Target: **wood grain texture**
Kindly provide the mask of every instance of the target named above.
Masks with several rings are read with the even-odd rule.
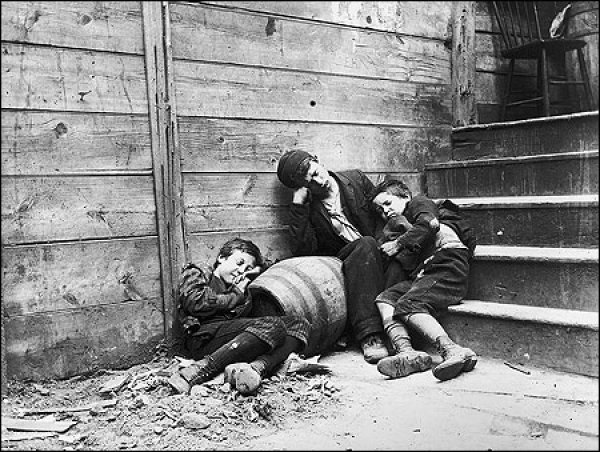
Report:
[[[81,48],[128,53],[143,54],[141,11],[141,2],[124,1],[118,2],[104,1],[92,2],[86,1],[62,2],[18,1],[20,2],[7,1],[2,4],[1,35],[2,40],[28,43]]]
[[[240,8],[257,12],[277,14],[286,16],[351,26],[434,38],[443,40],[448,38],[449,32],[447,28],[451,5],[447,2],[428,2],[428,7],[424,8],[422,2],[408,2],[348,1],[322,2],[314,1],[299,2],[278,1],[210,1],[201,3],[233,8]]]
[[[476,64],[475,59],[475,21],[474,16],[475,2],[454,2],[452,14],[452,62],[452,122],[453,126],[458,127],[477,123],[476,97],[474,88]]]
[[[103,115],[80,113],[13,111],[2,111],[2,175],[18,175],[57,174],[65,172],[118,170],[123,171],[152,169],[150,150],[149,124],[147,116],[125,115]]]
[[[562,120],[515,123],[489,129],[485,128],[478,128],[458,130],[452,133],[452,160],[465,160],[482,158],[526,156],[566,152],[589,151],[598,150],[599,143],[598,136],[599,129],[598,122],[598,113],[584,116],[574,116]]]
[[[3,287],[3,303],[8,316],[45,313],[135,300],[160,298],[160,271],[157,238],[146,238],[80,242],[54,244],[4,247],[2,257]]]
[[[89,51],[42,47],[2,42],[2,94],[3,108],[91,112],[148,114],[145,70],[143,57],[135,55],[112,54]]]
[[[237,237],[243,238],[253,241],[259,248],[265,259],[271,262],[275,262],[292,256],[290,245],[290,237],[287,227],[278,228],[259,230],[245,230],[221,232],[195,233],[189,235],[189,242],[191,253],[191,261],[197,263],[212,266],[217,258],[220,247],[228,240]]]
[[[208,8],[201,5],[175,4],[171,7],[173,58],[252,65],[339,74],[424,83],[447,84],[450,69],[450,52],[441,41],[367,31],[287,19],[222,9]],[[439,22],[438,27],[444,29],[444,24]]]
[[[278,70],[238,67],[193,62],[175,61],[177,109],[180,116],[213,116],[217,117],[331,122],[345,122],[369,124],[437,126],[450,123],[449,85],[417,84],[336,76],[320,74],[310,74]]]
[[[407,128],[294,122],[180,117],[178,121],[182,156],[182,170],[187,172],[200,171],[275,171],[280,155],[289,150],[303,150],[318,156],[320,162],[328,168],[339,170],[358,168],[368,171],[407,171],[422,170],[425,163],[450,160],[450,127],[443,125],[436,127],[411,127]]]
[[[465,217],[469,219],[475,230],[480,244],[517,246],[594,248],[598,246],[599,227],[598,222],[598,203],[580,207],[572,206],[551,205],[542,207],[517,208],[503,207],[484,209],[472,209],[466,206],[463,209]]]
[[[533,160],[500,161],[493,164],[461,166],[457,166],[453,168],[426,169],[426,181],[429,195],[434,197],[445,196],[465,197],[470,196],[485,196],[557,195],[598,193],[598,154],[596,150],[595,155],[563,155],[559,154],[560,158],[548,158]]]
[[[9,244],[43,241],[149,235],[156,235],[156,210],[153,185],[151,176],[83,176],[61,177],[31,177],[5,178],[2,182],[2,235],[4,243]]]
[[[151,360],[155,348],[163,336],[163,316],[160,300],[153,300],[140,300],[33,315],[8,317],[6,321],[7,359],[7,369],[9,378],[40,380],[50,378],[65,378],[76,375],[87,374],[100,369],[122,369]]]
[[[472,265],[470,275],[470,283],[467,298],[490,301],[500,303],[511,303],[529,306],[539,306],[595,312],[599,310],[598,295],[598,264],[577,264],[504,261],[475,261]]]

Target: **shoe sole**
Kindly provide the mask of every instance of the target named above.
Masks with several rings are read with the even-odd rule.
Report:
[[[257,391],[261,383],[261,378],[257,371],[248,365],[241,365],[235,366],[235,365],[231,368],[227,368],[225,377],[225,381],[228,382],[243,395],[251,394]]]
[[[462,372],[469,372],[473,370],[477,363],[477,355],[472,355],[460,360],[443,362],[434,368],[432,372],[433,374],[438,380],[445,381],[455,378]]]
[[[419,355],[413,359],[408,359],[396,356],[382,359],[377,366],[379,372],[391,378],[397,378],[404,377],[417,372],[423,372],[431,368],[432,364],[432,358],[428,355]]]

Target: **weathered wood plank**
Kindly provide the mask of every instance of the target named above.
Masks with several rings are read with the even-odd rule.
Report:
[[[516,246],[565,247],[583,248],[598,247],[599,226],[598,221],[598,204],[580,207],[558,205],[554,206],[520,208],[502,207],[486,209],[472,209],[468,207],[463,208],[464,215],[469,219],[475,230],[480,244]]]
[[[287,227],[277,229],[218,232],[191,234],[189,240],[191,255],[191,261],[197,263],[212,266],[216,259],[219,249],[227,240],[238,237],[251,240],[259,247],[264,258],[272,263],[292,256],[289,232]]]
[[[268,13],[351,26],[434,38],[443,40],[448,38],[448,22],[450,18],[450,2],[407,2],[355,1],[329,2],[310,1],[302,2],[276,1],[209,1],[201,3],[244,9],[268,14]]]
[[[450,159],[450,126],[402,128],[354,125],[338,125],[277,121],[260,121],[182,117],[178,120],[184,171],[275,171],[279,157],[287,150],[302,150],[315,154],[326,167],[337,170],[359,168],[365,171],[391,171],[399,172],[423,169],[425,163],[446,161]]]
[[[160,298],[160,272],[157,237],[145,238],[80,242],[40,245],[3,247],[2,259],[3,287],[3,303],[7,315],[12,316],[56,311],[143,299]]]
[[[476,99],[474,90],[475,76],[475,26],[474,19],[475,1],[465,2],[453,2],[452,19],[452,60],[452,104],[453,126],[464,126],[477,123]]]
[[[129,115],[96,115],[76,113],[52,112],[2,111],[2,175],[31,175],[79,171],[126,170],[152,170],[148,117]]]
[[[247,13],[188,5],[175,4],[171,8],[171,21],[174,58],[242,64],[369,77],[421,83],[447,83],[450,70],[450,52],[441,41],[385,34],[322,24],[317,24]],[[211,45],[198,45],[199,41]]]
[[[504,74],[508,73],[509,64],[510,60],[501,56],[501,52],[504,47],[501,35],[477,34],[475,39],[476,69],[480,71],[503,73]],[[519,74],[527,74],[533,76],[536,71],[536,65],[534,61],[528,60],[515,60],[515,72]]]
[[[99,52],[40,47],[2,42],[2,96],[3,108],[82,111],[148,114],[145,70],[143,57],[135,55],[111,54]]]
[[[156,210],[152,176],[105,176],[31,177],[4,178],[2,182],[2,234],[4,243],[9,244],[57,240],[73,240],[89,238],[104,238],[129,236],[156,235]]]
[[[481,261],[475,260],[471,267],[469,288],[467,298],[490,301],[501,303],[511,303],[529,306],[543,306],[556,308],[598,312],[598,264],[590,264],[544,263],[530,262],[500,261]]]
[[[120,369],[151,360],[154,349],[163,336],[163,319],[160,300],[153,300],[141,300],[34,315],[7,317],[6,321],[7,369],[9,377],[21,379],[30,378],[36,380],[51,378],[64,378],[88,373],[101,369]]]
[[[229,118],[243,118],[357,123],[370,124],[437,126],[451,123],[449,85],[416,84],[381,80],[371,80],[320,74],[311,74],[277,70],[227,66],[183,61],[175,61],[177,109],[180,116],[211,116]]]
[[[12,41],[28,43],[83,48],[108,51],[143,54],[142,30],[140,2],[122,1],[101,1],[97,2],[81,1],[75,2],[21,1],[17,2],[9,1],[2,4],[1,37],[2,41]]]
[[[576,155],[559,154],[555,158],[509,160],[490,162],[481,165],[457,166],[425,170],[429,195],[433,197],[450,196],[461,197],[480,196],[558,195],[598,193],[598,151],[594,154]]]
[[[530,121],[503,125],[489,128],[485,127],[457,130],[452,133],[453,160],[465,160],[481,158],[509,157],[583,151],[599,150],[599,137],[598,113],[567,117]]]

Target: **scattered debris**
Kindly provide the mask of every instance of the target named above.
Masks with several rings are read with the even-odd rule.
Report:
[[[211,422],[208,417],[202,414],[190,413],[185,413],[181,418],[179,422],[185,427],[189,429],[204,429],[210,426]]]
[[[105,394],[112,392],[117,392],[128,382],[130,378],[130,374],[124,374],[126,375],[119,376],[112,379],[105,383],[102,388],[100,388],[99,392]]]
[[[3,427],[9,430],[11,430],[41,432],[56,432],[63,433],[77,423],[74,421],[57,421],[53,419],[48,419],[48,417],[42,419],[36,420],[20,419],[2,416],[4,417],[1,418]]]
[[[40,409],[21,409],[20,412],[21,415],[45,414],[66,413],[86,411],[114,406],[118,403],[116,399],[111,399],[109,400],[104,400],[88,404],[75,407],[55,407]]]
[[[529,375],[532,373],[521,366],[504,361],[504,364],[509,367],[513,369],[523,373]]]

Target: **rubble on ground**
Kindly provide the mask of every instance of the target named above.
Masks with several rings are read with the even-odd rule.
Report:
[[[131,449],[193,449],[238,448],[246,440],[284,427],[286,422],[298,418],[325,417],[328,410],[341,401],[341,390],[332,384],[328,375],[303,374],[275,375],[264,381],[255,395],[243,396],[223,381],[223,374],[209,382],[195,386],[189,395],[175,394],[165,380],[181,363],[176,359],[160,357],[151,362],[123,370],[104,370],[87,377],[79,376],[67,380],[38,382],[10,382],[6,396],[2,399],[2,418],[11,421],[2,423],[2,450],[73,450],[96,449],[116,450]],[[47,431],[36,431],[36,426],[45,426]],[[30,430],[23,430],[18,426],[26,426]]]

